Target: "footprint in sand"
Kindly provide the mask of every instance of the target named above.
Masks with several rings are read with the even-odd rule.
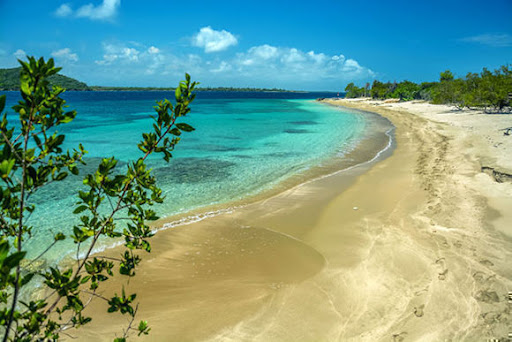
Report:
[[[438,265],[439,265],[440,269],[443,270],[442,272],[438,273],[438,279],[441,280],[445,280],[448,272],[448,270],[445,266],[445,258],[438,258],[435,263]]]
[[[496,303],[500,301],[498,294],[494,291],[487,291],[481,290],[483,291],[479,291],[475,297],[476,300],[487,303],[492,304],[492,303]]]
[[[484,273],[480,271],[478,271],[473,274],[473,277],[477,283],[482,284],[488,284],[494,282],[496,276],[495,274],[488,276]]]
[[[438,274],[438,279],[441,280],[445,280],[448,272],[448,269],[445,269],[444,271]]]
[[[423,304],[419,306],[414,308],[414,313],[416,317],[422,317],[424,314],[424,309],[425,305]]]
[[[479,261],[480,263],[481,264],[485,266],[492,267],[490,266],[494,266],[494,264],[490,261],[486,259],[485,260],[481,260]]]
[[[404,341],[405,337],[407,334],[407,332],[400,332],[402,333],[392,335],[393,339],[393,342],[400,342]]]

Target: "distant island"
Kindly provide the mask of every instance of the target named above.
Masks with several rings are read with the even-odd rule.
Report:
[[[64,75],[57,74],[50,77],[49,76],[50,84],[59,86],[67,90],[76,91],[173,91],[176,89],[172,87],[131,87],[109,86],[89,86],[85,83]],[[19,90],[20,83],[19,76],[21,68],[16,68],[0,69],[0,91],[15,91]],[[203,88],[199,87],[196,91],[225,92],[294,92],[296,91],[274,88],[259,88],[243,87],[239,88],[235,87],[207,87]]]
[[[245,87],[241,88],[233,87],[197,87],[196,90],[201,91],[222,92],[223,91],[227,92],[231,91],[246,92],[296,92],[289,90],[274,88],[257,88]],[[176,88],[166,87],[122,87],[100,86],[90,86],[88,90],[97,91],[174,91]]]
[[[0,69],[0,90],[5,90],[9,91],[14,90],[19,90],[20,84],[20,73],[21,67],[18,68]],[[91,90],[89,86],[85,83],[69,77],[60,74],[56,74],[49,77],[50,84],[60,86],[68,90],[75,90],[86,91]]]

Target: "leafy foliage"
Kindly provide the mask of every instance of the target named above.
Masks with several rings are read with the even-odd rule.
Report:
[[[441,72],[439,82],[426,82],[419,84],[405,80],[399,83],[395,82],[384,83],[374,79],[370,92],[371,97],[375,99],[385,99],[394,98],[406,101],[416,99],[428,100],[436,104],[452,104],[459,108],[482,108],[486,111],[502,112],[507,109],[511,111],[512,83],[512,69],[507,65],[491,72],[484,68],[480,74],[468,73],[465,78],[455,78],[452,72],[448,70]],[[345,88],[347,92],[346,98],[366,96],[365,88],[360,88],[351,83]]]
[[[488,112],[503,112],[506,108],[510,109],[512,105],[511,101],[512,87],[512,69],[508,66],[503,66],[493,72],[485,68],[480,74],[473,73],[469,73],[463,78],[454,78],[452,73],[448,71],[441,73],[439,82],[432,92],[432,97],[433,103],[443,103],[452,104],[460,108],[470,108],[474,107],[481,108]]]
[[[369,95],[369,83],[367,83],[365,87],[358,87],[353,84],[355,83],[350,83],[346,86],[345,90],[346,94],[345,97],[350,98],[356,98],[365,96]]]
[[[78,256],[81,250],[85,252],[73,268],[50,267],[46,270],[32,271],[20,265],[26,254],[25,242],[30,239],[32,230],[38,228],[29,226],[27,221],[35,207],[31,202],[31,195],[49,183],[62,181],[70,172],[76,176],[87,152],[81,144],[71,152],[61,150],[65,136],[57,133],[55,127],[72,121],[78,113],[65,110],[65,102],[60,96],[65,89],[50,83],[50,78],[61,70],[55,67],[53,59],[46,60],[29,57],[27,62],[21,61],[20,88],[22,100],[12,108],[19,114],[20,130],[10,127],[5,113],[0,123],[0,211],[0,321],[3,328],[3,341],[56,340],[63,329],[87,324],[93,318],[82,315],[90,297],[102,298],[108,305],[108,312],[118,312],[130,316],[130,323],[119,340],[125,340],[132,329],[140,334],[148,334],[150,329],[146,321],[141,321],[137,327],[132,327],[137,310],[136,294],[127,294],[122,290],[121,294],[106,299],[97,293],[98,287],[114,275],[116,268],[119,274],[132,278],[141,259],[138,250],[151,252],[149,239],[153,234],[146,222],[158,219],[151,206],[164,200],[161,189],[157,187],[155,178],[144,161],[151,154],[161,154],[164,160],[169,161],[182,133],[194,131],[192,126],[176,121],[190,112],[189,104],[195,99],[194,89],[197,82],[191,82],[189,74],[175,90],[175,105],[166,99],[157,103],[152,132],[144,133],[138,147],[142,154],[138,159],[130,163],[124,171],[119,169],[115,158],[104,158],[94,173],[85,174],[83,182],[87,190],[79,191],[74,214],[79,216],[81,222],[72,228],[72,232],[59,232],[54,237],[54,241],[37,259],[61,241],[69,237],[76,243]],[[119,258],[91,257],[92,250],[102,236],[113,238],[124,238],[126,250]],[[23,291],[32,279],[38,279],[48,291],[47,298],[23,300]],[[5,96],[0,96],[0,113],[5,109]]]

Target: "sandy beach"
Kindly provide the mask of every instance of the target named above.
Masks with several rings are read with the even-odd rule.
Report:
[[[124,286],[127,292],[136,292],[140,303],[137,318],[147,320],[152,328],[150,335],[140,340],[171,341],[479,341],[494,338],[505,341],[512,330],[512,321],[508,294],[512,289],[512,178],[512,138],[499,130],[512,126],[512,115],[488,115],[472,111],[454,111],[451,107],[432,105],[423,102],[385,103],[381,101],[324,100],[325,105],[343,106],[376,113],[390,120],[395,127],[396,148],[377,161],[294,187],[277,195],[202,221],[159,232],[152,240],[153,252],[145,256],[136,277]],[[69,333],[81,340],[113,340],[127,324],[127,318],[106,313],[106,303],[95,299],[85,311],[94,318],[91,324]],[[118,279],[103,288],[104,294],[121,291]]]

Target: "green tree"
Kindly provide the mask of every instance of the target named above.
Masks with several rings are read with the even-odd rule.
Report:
[[[494,74],[485,68],[480,75],[481,80],[480,84],[481,104],[486,110],[490,107],[493,111],[501,112],[506,107],[510,107],[511,105],[509,95],[512,91],[512,72],[508,66],[502,66],[501,68],[494,71]]]
[[[452,72],[449,70],[445,70],[445,71],[440,73],[440,82],[447,82],[452,81],[454,80],[454,76]]]
[[[141,259],[137,250],[151,251],[148,240],[153,234],[146,222],[158,218],[150,206],[163,201],[162,193],[145,162],[150,154],[161,154],[164,160],[169,161],[182,133],[194,130],[190,125],[176,121],[190,112],[189,104],[194,100],[193,90],[197,83],[191,82],[188,74],[176,89],[174,107],[168,99],[157,102],[152,132],[144,133],[138,147],[142,155],[121,171],[114,157],[103,159],[95,172],[84,176],[85,191],[79,191],[74,213],[80,217],[80,224],[73,227],[72,232],[64,231],[57,233],[47,251],[68,237],[76,243],[77,253],[85,250],[85,255],[78,259],[75,267],[63,269],[55,266],[39,271],[31,271],[20,265],[26,254],[25,244],[31,237],[31,232],[38,228],[29,226],[28,219],[35,208],[30,196],[49,183],[62,181],[71,173],[77,175],[85,150],[81,144],[72,152],[61,150],[65,135],[58,134],[54,128],[72,121],[78,113],[65,110],[65,102],[60,96],[65,90],[58,86],[51,87],[48,79],[61,69],[54,66],[54,61],[29,57],[27,62],[21,61],[20,88],[22,100],[12,108],[19,116],[19,129],[10,127],[5,114],[0,124],[0,206],[2,213],[0,220],[0,321],[3,328],[3,341],[55,340],[62,330],[87,324],[92,318],[84,316],[85,299],[94,296],[105,300],[108,312],[119,312],[130,317],[130,322],[119,341],[124,341],[132,329],[140,334],[148,334],[149,328],[145,320],[132,328],[137,310],[134,294],[127,294],[122,289],[121,294],[106,299],[96,292],[100,284],[113,276],[115,270],[123,276],[132,277]],[[123,238],[126,249],[120,258],[91,257],[91,252],[101,237]],[[49,291],[45,299],[31,298],[23,293],[30,281],[39,281]],[[6,97],[0,98],[0,113],[4,110]]]
[[[355,86],[353,82],[352,82],[348,84],[345,89],[346,94],[345,97],[348,98],[356,98],[364,96],[365,92],[365,90],[364,88]]]
[[[510,110],[511,103],[509,94],[512,92],[512,73],[509,66],[506,65],[492,72],[485,67],[480,74],[473,73],[469,73],[463,78],[454,78],[452,73],[448,70],[440,74],[440,82],[433,86],[431,91],[433,103],[442,104],[452,104],[459,108],[482,108],[486,111],[503,112],[507,107]]]
[[[398,99],[408,101],[418,97],[419,90],[419,86],[415,83],[406,80],[401,82],[396,85],[396,87],[391,95],[391,97],[396,98],[400,98]]]
[[[424,82],[419,85],[418,99],[419,98],[420,99],[429,101],[432,100],[432,92],[435,88],[438,83],[436,82]]]
[[[377,80],[374,80],[372,87],[370,91],[371,97],[375,99],[386,99],[392,97],[392,95],[397,86],[396,82],[392,83],[390,82],[384,83]]]
[[[448,70],[445,71],[440,73],[440,81],[439,83],[432,92],[432,102],[436,104],[457,103],[459,99],[461,85],[459,81],[456,85],[453,74]]]
[[[381,99],[385,98],[386,92],[387,92],[387,88],[385,84],[377,80],[374,80],[372,87],[370,91],[371,97],[375,99]]]

